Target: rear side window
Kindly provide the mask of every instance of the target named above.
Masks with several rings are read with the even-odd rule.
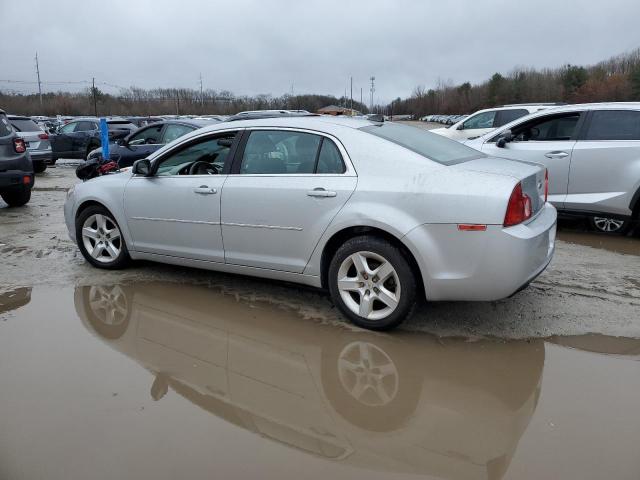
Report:
[[[36,132],[42,130],[38,126],[33,120],[29,119],[11,119],[10,122],[17,131],[24,132]]]
[[[528,110],[524,109],[510,109],[504,110],[498,112],[494,123],[494,127],[499,127],[504,125],[529,114]]]
[[[337,147],[333,141],[325,137],[323,139],[317,162],[316,173],[321,174],[343,174],[346,170],[341,154]]]
[[[448,138],[432,133],[420,128],[390,123],[385,123],[379,126],[375,125],[359,128],[363,131],[384,139],[403,147],[427,158],[441,164],[448,165],[458,163],[477,158],[485,157],[486,155],[480,152]]]
[[[309,174],[314,173],[316,160],[322,137],[313,134],[291,131],[264,131],[260,130],[251,132],[244,150],[240,170],[240,174]]]
[[[76,132],[91,131],[98,129],[96,123],[87,121],[79,121],[74,131]]]
[[[4,114],[0,114],[0,136],[4,137],[12,134],[13,130],[7,118]]]
[[[617,111],[596,111],[592,112],[591,120],[588,127],[585,137],[586,140],[640,140],[640,112],[634,111],[619,110]]]

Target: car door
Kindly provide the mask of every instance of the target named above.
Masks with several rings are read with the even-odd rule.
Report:
[[[124,196],[125,214],[135,250],[140,252],[214,262],[224,262],[224,252],[220,224],[220,193],[227,177],[225,167],[233,147],[237,131],[227,131],[196,138],[175,147],[153,161],[150,176],[133,176],[127,184]]]
[[[549,199],[556,207],[563,207],[567,193],[572,150],[575,145],[581,117],[581,112],[562,112],[564,113],[542,115],[511,127],[511,131],[514,137],[513,141],[505,144],[503,148],[498,147],[496,141],[502,132],[492,137],[482,145],[481,150],[489,155],[539,163],[547,167],[549,174]]]
[[[155,124],[141,129],[135,132],[129,137],[123,145],[113,145],[111,155],[112,159],[117,160],[120,167],[124,167],[132,165],[134,161],[147,157],[152,153],[159,149],[163,144],[162,139],[164,124]]]
[[[226,263],[299,273],[303,271],[313,250],[325,229],[355,189],[357,178],[343,148],[332,138],[312,132],[292,129],[256,129],[246,132],[234,162],[232,173],[225,184],[222,195],[222,228]]]
[[[97,136],[98,127],[98,123],[93,121],[80,121],[71,135],[72,143],[71,147],[73,152],[77,155],[78,154],[82,157],[86,153],[90,138]]]
[[[629,208],[633,196],[640,184],[640,111],[634,110],[595,110],[589,113],[584,126],[584,134],[580,135],[573,150],[565,209],[586,210],[615,213],[626,215],[632,214]]]
[[[73,136],[75,130],[79,123],[80,122],[71,122],[60,127],[55,135],[51,136],[52,151],[57,158],[60,157],[68,156],[72,150]]]

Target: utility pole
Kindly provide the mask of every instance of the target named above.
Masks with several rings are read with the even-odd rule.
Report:
[[[42,94],[40,77],[39,68],[38,57],[38,53],[36,52],[35,60],[36,66],[37,77],[39,93],[39,98],[40,106],[42,109],[43,103]]]
[[[350,114],[353,115],[353,78],[351,75],[350,80],[350,107],[351,111]]]
[[[360,99],[360,104],[362,107],[363,103],[363,89],[361,86]]]
[[[95,81],[95,77],[93,77],[92,80],[92,90],[93,100],[94,112],[94,116],[97,117],[97,103],[96,94]]]
[[[177,115],[181,114],[179,112],[180,103],[179,102],[179,92],[176,88],[176,115]]]
[[[373,113],[373,101],[375,89],[375,76],[371,76],[370,79],[371,83],[370,92],[371,97],[370,104],[370,113]]]
[[[200,91],[201,109],[202,113],[204,113],[204,103],[203,88],[202,75],[200,72]]]

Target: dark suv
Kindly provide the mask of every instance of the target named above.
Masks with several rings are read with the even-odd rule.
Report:
[[[50,136],[53,160],[54,162],[59,158],[82,159],[86,159],[89,153],[93,150],[101,146],[99,123],[99,118],[78,118],[60,127],[55,134]],[[122,138],[138,128],[127,119],[108,118],[107,122],[109,133],[109,142],[115,142],[118,138]]]
[[[0,196],[10,207],[22,206],[30,200],[31,192],[34,182],[34,174],[32,162],[24,140],[13,129],[4,111],[0,109]]]

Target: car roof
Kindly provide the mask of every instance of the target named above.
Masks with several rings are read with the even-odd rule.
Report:
[[[34,121],[29,117],[27,116],[17,115],[7,115],[8,119],[11,120],[30,120]]]
[[[284,127],[297,128],[316,130],[330,130],[334,127],[347,127],[355,129],[380,124],[370,120],[359,118],[353,118],[341,116],[321,115],[287,115],[285,116],[274,116],[266,118],[251,118],[233,121],[234,122],[219,122],[205,127],[206,130],[213,131],[234,128],[265,127],[276,127],[280,128]]]

